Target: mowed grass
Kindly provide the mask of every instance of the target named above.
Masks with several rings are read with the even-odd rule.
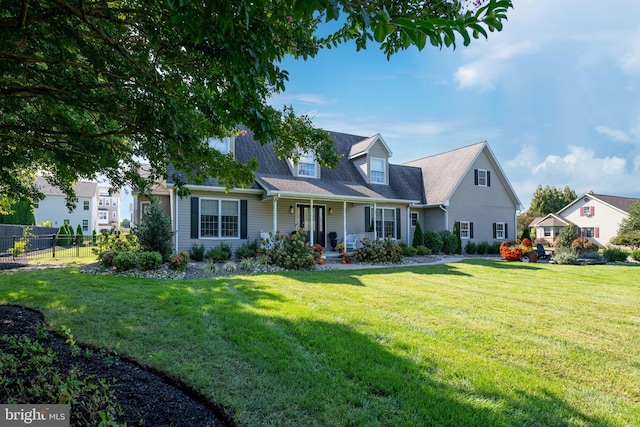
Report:
[[[53,328],[69,327],[76,340],[112,349],[182,378],[233,412],[238,421],[247,426],[378,426],[640,426],[640,268],[629,266],[567,266],[474,260],[444,265],[361,270],[254,275],[186,281],[152,280],[86,275],[71,269],[0,274],[0,303],[20,304],[42,310]]]

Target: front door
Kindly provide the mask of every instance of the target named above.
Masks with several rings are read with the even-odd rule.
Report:
[[[314,214],[312,222],[311,213],[311,205],[298,205],[299,222],[299,226],[306,234],[306,241],[310,242],[311,230],[313,228],[314,240],[311,244],[319,244],[325,248],[325,206],[313,205],[313,212]]]

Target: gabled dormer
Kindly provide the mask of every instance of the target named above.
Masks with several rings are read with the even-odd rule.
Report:
[[[320,169],[319,164],[313,151],[304,151],[300,150],[293,153],[296,155],[286,160],[293,176],[303,178],[320,179]]]
[[[367,182],[371,184],[376,184],[389,185],[389,159],[392,153],[388,146],[380,135],[376,135],[361,141],[353,145],[349,153],[349,160],[351,160]]]
[[[215,137],[207,138],[207,142],[208,146],[217,150],[223,154],[227,154],[231,153],[235,160],[235,136],[230,137],[217,138]]]

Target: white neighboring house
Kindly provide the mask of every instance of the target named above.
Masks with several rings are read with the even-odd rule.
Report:
[[[103,229],[117,228],[120,220],[119,212],[120,198],[119,192],[109,195],[109,187],[94,181],[80,181],[73,187],[78,199],[76,207],[71,213],[67,207],[64,193],[57,187],[50,185],[43,177],[38,177],[36,182],[38,187],[46,197],[34,206],[34,211],[36,224],[40,224],[44,221],[51,221],[53,227],[59,228],[64,224],[70,224],[75,232],[78,225],[82,226],[83,234],[90,235],[95,229],[97,233]]]
[[[579,237],[586,238],[602,247],[607,245],[612,238],[616,236],[622,220],[629,216],[629,207],[640,199],[597,194],[591,193],[586,193],[574,200],[556,214],[550,214],[531,223],[531,227],[536,228],[536,237],[550,239],[558,236],[549,236],[547,229],[551,228],[549,221],[554,220],[559,221],[557,231],[558,233],[562,225],[574,225]]]

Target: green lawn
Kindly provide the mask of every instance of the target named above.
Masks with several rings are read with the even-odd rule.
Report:
[[[114,349],[180,377],[232,410],[243,425],[340,426],[388,425],[393,426],[441,425],[462,426],[640,426],[640,268],[628,266],[568,266],[475,260],[445,265],[345,271],[297,272],[187,281],[158,281],[85,275],[71,269],[0,274],[0,303],[21,304],[42,310],[53,328],[69,327],[76,340]]]

